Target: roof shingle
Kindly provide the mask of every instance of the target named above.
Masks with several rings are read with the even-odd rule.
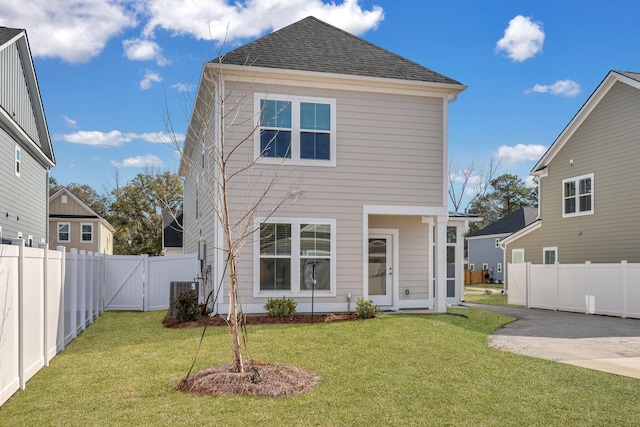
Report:
[[[310,16],[234,50],[210,62],[217,63],[221,60],[225,64],[342,74],[370,77],[388,78],[426,82],[460,85],[462,84],[456,81],[373,44],[365,40]]]

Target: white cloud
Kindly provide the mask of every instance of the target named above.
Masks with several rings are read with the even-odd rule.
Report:
[[[136,18],[132,11],[127,8],[127,2],[104,0],[69,0],[61,1],[41,0],[3,1],[0,25],[27,29],[32,55],[38,57],[58,57],[70,63],[83,63],[100,54],[109,40],[126,29],[137,26]]]
[[[497,155],[498,158],[503,161],[510,164],[531,161],[536,161],[543,155],[547,148],[544,145],[532,144],[527,145],[523,144],[518,144],[514,146],[510,146],[504,145],[498,148]]]
[[[284,0],[239,2],[224,0],[195,0],[188,2],[176,2],[172,0],[148,0],[145,4],[145,10],[149,18],[143,30],[143,36],[152,37],[155,30],[161,28],[177,34],[188,34],[200,40],[211,40],[230,43],[237,39],[257,37],[269,31],[281,28],[305,17],[312,15],[333,25],[355,34],[361,34],[376,27],[384,18],[384,10],[376,5],[369,11],[362,9],[357,0],[344,0],[341,5],[334,2],[326,3],[321,0]]]
[[[79,131],[71,134],[55,135],[53,139],[60,140],[72,143],[100,147],[118,147],[128,142],[135,140],[142,140],[146,142],[157,143],[171,143],[174,139],[178,142],[184,141],[185,135],[177,133],[172,138],[169,134],[161,132],[143,133],[139,134],[135,133],[125,133],[115,130],[109,132],[91,131]]]
[[[549,94],[565,97],[575,97],[581,92],[581,88],[579,84],[574,81],[570,80],[561,80],[554,83],[550,85],[545,85],[537,84],[532,88],[525,91],[525,95],[533,92],[542,93],[551,93]]]
[[[138,156],[127,158],[119,162],[117,161],[113,161],[111,162],[114,167],[120,167],[124,168],[133,167],[139,168],[150,167],[164,167],[165,165],[161,159],[154,155],[149,154],[142,156]]]
[[[132,137],[119,131],[114,130],[110,132],[90,131],[79,131],[71,134],[57,135],[53,138],[72,143],[79,144],[102,147],[117,147],[122,145],[123,143],[131,141]]]
[[[176,35],[188,35],[201,40],[212,40],[233,45],[237,40],[260,36],[269,31],[283,27],[307,16],[312,15],[331,24],[358,35],[375,28],[384,18],[384,10],[377,5],[366,11],[360,6],[358,0],[345,0],[340,4],[318,0],[278,0],[264,1],[250,0],[239,2],[232,0],[192,0],[185,2],[170,0],[78,0],[53,1],[48,0],[15,0],[3,2],[0,26],[27,28],[32,54],[36,57],[56,57],[72,63],[87,62],[100,54],[110,40],[120,35],[126,30],[141,26],[142,38],[131,38],[122,43],[126,57],[133,60],[155,60],[160,66],[168,64],[160,46],[153,40],[155,31],[160,28]]]
[[[542,23],[532,21],[530,17],[526,17],[519,15],[510,21],[508,26],[504,33],[504,37],[497,42],[496,47],[496,52],[504,51],[510,59],[516,62],[521,62],[531,58],[542,51],[545,35],[542,27]]]
[[[194,89],[194,85],[186,83],[177,83],[171,86],[171,87],[179,91],[180,92],[189,92],[193,90]]]
[[[77,126],[77,122],[74,120],[68,117],[63,115],[62,117],[64,120],[66,125],[71,128],[76,128]]]
[[[132,38],[123,41],[123,46],[125,53],[125,55],[128,59],[142,61],[155,60],[158,65],[161,66],[169,65],[170,63],[162,54],[162,48],[154,41],[146,39]]]
[[[149,70],[148,69],[145,73],[143,80],[141,80],[139,86],[141,90],[146,90],[150,89],[153,84],[154,83],[158,83],[163,81],[162,77],[158,74]]]

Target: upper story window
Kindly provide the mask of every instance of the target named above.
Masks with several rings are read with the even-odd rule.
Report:
[[[557,247],[544,247],[543,250],[543,264],[554,264],[557,260]]]
[[[256,93],[254,106],[256,110],[257,130],[255,137],[255,155],[260,163],[292,163],[306,165],[336,166],[336,126],[335,99],[272,95]]]
[[[57,232],[58,238],[58,242],[70,242],[70,224],[69,222],[66,222],[62,223],[58,223],[57,226],[58,230]]]
[[[567,217],[591,214],[593,213],[593,185],[594,175],[591,174],[563,180],[563,217]]]
[[[16,145],[15,150],[15,175],[20,178],[21,166],[21,151],[20,147]]]
[[[89,223],[82,223],[81,226],[81,242],[86,243],[91,243],[93,240],[93,224]]]

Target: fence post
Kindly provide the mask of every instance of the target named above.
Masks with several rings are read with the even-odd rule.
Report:
[[[145,312],[149,310],[149,258],[148,254],[142,255],[143,259],[143,311]]]
[[[43,338],[43,350],[44,366],[49,367],[48,346],[48,319],[50,310],[48,298],[48,265],[49,261],[48,246],[46,243],[40,243],[37,247],[43,251]]]
[[[591,293],[591,262],[586,260],[585,265],[587,285],[587,294],[585,297],[586,314],[590,314],[593,309],[592,304],[593,306],[593,301]]]
[[[559,305],[559,293],[560,289],[559,270],[559,262],[556,260],[554,263],[555,273],[554,278],[555,276],[555,288],[556,292],[555,299],[555,310],[553,311],[558,311]]]
[[[628,296],[627,294],[628,288],[627,290],[628,285],[627,274],[627,260],[622,260],[621,263],[622,275],[623,297],[622,318],[626,318],[627,312],[627,300]]]
[[[85,273],[85,286],[87,291],[86,300],[88,304],[86,308],[85,314],[85,318],[89,326],[93,323],[93,292],[94,288],[93,283],[93,252],[88,250],[86,257],[86,261],[85,261],[87,265]]]
[[[66,302],[65,298],[66,270],[66,248],[63,246],[57,246],[56,250],[61,253],[61,266],[60,270],[61,278],[61,293],[60,298],[61,302],[60,313],[58,321],[58,339],[57,343],[58,349],[58,353],[64,350],[66,346],[65,341],[65,320]]]
[[[78,319],[77,328],[79,333],[86,329],[85,317],[86,295],[86,251],[80,249],[78,259],[78,279],[77,283],[78,293],[78,305],[76,315]]]
[[[525,265],[525,281],[526,285],[525,292],[525,304],[527,308],[530,308],[530,303],[531,285],[532,287],[531,280],[531,273],[530,275],[531,262],[527,262]]]
[[[23,239],[18,238],[11,241],[12,245],[19,246],[18,271],[18,365],[20,389],[24,391],[26,383],[25,379],[24,354],[25,341],[24,332],[25,313],[24,306],[24,251],[25,243]]]

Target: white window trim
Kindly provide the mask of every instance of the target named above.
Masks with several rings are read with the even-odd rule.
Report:
[[[302,96],[269,94],[255,92],[254,97],[254,157],[257,163],[272,164],[286,164],[306,166],[313,166],[336,167],[336,100],[332,98],[306,97]],[[291,102],[292,111],[291,144],[291,158],[282,158],[264,157],[260,155],[260,118],[261,114],[260,99],[271,100],[287,101]],[[331,126],[330,133],[330,160],[300,159],[300,103],[302,102],[329,104],[331,109],[330,116]]]
[[[93,243],[94,239],[93,237],[94,235],[94,224],[92,223],[81,223],[80,226],[80,242],[83,243]],[[91,240],[83,240],[83,235],[84,233],[83,228],[86,224],[87,225],[91,227]]]
[[[555,254],[554,258],[556,263],[557,261],[558,263],[558,248],[556,247],[543,247],[542,262],[542,264],[547,265],[554,265],[552,264],[548,264],[544,261],[546,261],[545,256],[546,252],[554,252]]]
[[[525,263],[525,259],[524,256],[525,252],[524,249],[513,249],[512,252],[512,258],[511,262],[514,264],[516,264],[515,260],[514,262],[515,254],[518,253],[522,254],[522,263]]]
[[[293,218],[279,217],[277,218],[256,218],[255,229],[259,230],[262,223],[274,223],[291,224],[292,228],[291,257],[291,290],[270,290],[266,291],[260,289],[260,236],[259,232],[255,233],[253,254],[254,252],[254,273],[253,278],[254,288],[253,293],[254,297],[267,298],[280,297],[284,296],[291,297],[309,297],[313,294],[311,290],[301,290],[299,273],[300,269],[300,224],[312,224],[329,225],[331,232],[330,244],[331,246],[330,263],[331,267],[330,278],[330,290],[315,290],[314,292],[316,297],[336,296],[336,220],[324,218]]]
[[[27,248],[28,247],[33,247],[33,235],[28,235],[26,243]]]
[[[488,263],[483,263],[482,266],[482,270],[488,270]]]
[[[20,177],[22,168],[22,159],[21,150],[20,146],[16,145],[15,148],[15,153],[14,172],[16,177]]]
[[[497,263],[497,273],[502,273],[502,263]]]
[[[595,204],[595,199],[594,174],[592,173],[565,179],[562,182],[562,186],[561,193],[562,191],[561,203],[562,217],[567,218],[579,216],[590,215],[594,214]],[[591,178],[591,209],[588,211],[579,211],[579,200],[580,196],[579,191],[579,181],[585,178]],[[572,213],[565,213],[565,182],[575,182],[576,188],[576,193],[575,197],[576,201],[576,212]]]
[[[71,239],[71,223],[69,222],[58,222],[56,226],[57,233],[56,236],[57,241],[63,243],[70,243]],[[60,226],[63,225],[67,225],[68,227],[68,240],[61,240],[60,237]]]
[[[475,266],[474,263],[470,263],[469,266],[469,270],[475,270]]]
[[[500,238],[495,238],[495,248],[499,248],[500,246]]]

